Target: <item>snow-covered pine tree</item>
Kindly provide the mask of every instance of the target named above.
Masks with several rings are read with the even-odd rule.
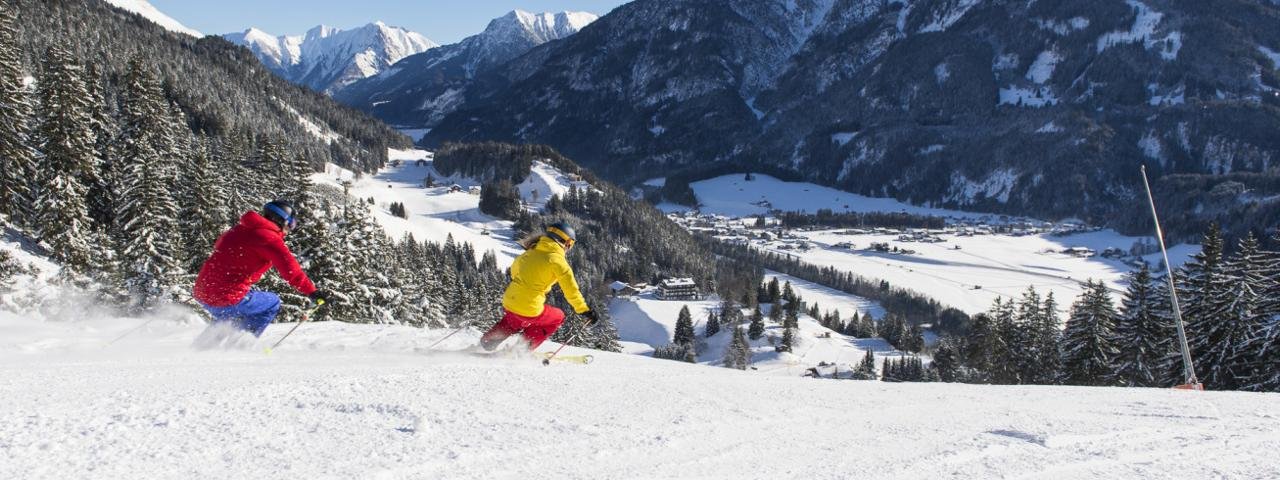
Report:
[[[1061,378],[1063,383],[1073,385],[1109,385],[1115,377],[1115,369],[1114,360],[1117,352],[1112,340],[1115,338],[1114,325],[1116,314],[1105,283],[1089,280],[1086,284],[1086,290],[1073,306],[1063,335],[1061,351],[1063,356]]]
[[[1131,273],[1128,279],[1128,287],[1122,300],[1116,325],[1114,341],[1118,354],[1114,362],[1116,369],[1112,383],[1124,386],[1145,387],[1159,387],[1165,385],[1169,358],[1173,348],[1176,334],[1172,325],[1159,315],[1149,270],[1145,264],[1139,270]]]
[[[881,374],[881,380],[887,382],[891,381],[896,382],[900,381],[898,374],[897,362],[891,358],[886,358],[883,362]]]
[[[745,334],[740,326],[734,326],[731,340],[729,344],[726,348],[723,363],[725,367],[734,369],[745,370],[749,366],[751,358],[751,352],[750,345],[747,341]]]
[[[86,202],[88,188],[81,180],[93,177],[95,140],[91,125],[89,94],[85,86],[83,69],[77,64],[65,46],[53,45],[46,50],[44,74],[39,83],[40,106],[39,111],[38,145],[43,154],[43,166],[38,173],[35,231],[37,237],[48,249],[52,257],[74,272],[87,273],[93,270],[94,259],[103,257],[97,247],[101,243],[94,231]]]
[[[18,43],[17,12],[10,0],[0,0],[0,213],[8,216],[11,222],[19,226],[27,226],[34,215],[33,208],[35,201],[30,182],[37,171],[35,164],[35,154],[32,143],[32,133],[33,109],[31,105],[30,93],[25,81],[26,73],[22,60],[23,53]]]
[[[982,378],[972,378],[976,382],[990,382],[991,373],[996,367],[996,363],[1003,361],[1006,348],[1004,340],[994,319],[989,313],[980,313],[971,317],[968,340],[964,354],[964,363],[975,370]],[[993,311],[998,308],[993,307]]]
[[[1016,324],[1016,307],[1013,299],[1002,303],[998,298],[994,304],[991,312],[998,334],[1001,338],[1000,349],[994,352],[990,373],[993,382],[999,384],[1014,384],[1019,383],[1019,375],[1014,349],[1022,335]]]
[[[1059,346],[1063,327],[1058,310],[1058,304],[1051,290],[1044,298],[1038,323],[1032,326],[1034,335],[1033,344],[1035,349],[1036,375],[1026,382],[1035,384],[1054,384],[1059,376],[1061,356]]]
[[[796,326],[798,325],[798,318],[795,310],[787,309],[783,325],[784,332],[780,345],[775,349],[779,352],[792,352],[794,347]]]
[[[682,345],[693,345],[695,335],[693,325],[692,317],[687,305],[684,305],[680,310],[673,335],[672,343]]]
[[[1210,226],[1203,239],[1200,252],[1196,254],[1181,269],[1178,295],[1182,305],[1187,337],[1198,379],[1209,388],[1222,388],[1223,370],[1219,363],[1224,346],[1218,344],[1222,339],[1222,326],[1229,323],[1226,304],[1232,295],[1230,290],[1234,285],[1225,272],[1223,241],[1219,227],[1215,224]],[[1211,381],[1205,379],[1212,371],[1215,378]]]
[[[777,277],[775,275],[768,283],[766,289],[766,295],[759,301],[766,303],[772,303],[777,304],[781,296],[781,288]]]
[[[1034,286],[1029,286],[1018,303],[1016,315],[1013,320],[1013,327],[1009,333],[1007,340],[1010,348],[1010,359],[1017,372],[1017,382],[1022,384],[1031,383],[1032,379],[1042,376],[1036,339],[1036,326],[1040,324],[1043,313],[1042,308],[1041,298]]]
[[[103,76],[96,64],[90,62],[84,81],[89,93],[88,101],[90,106],[91,126],[96,141],[94,147],[94,162],[92,178],[82,179],[89,189],[87,199],[89,214],[94,222],[96,231],[109,237],[115,224],[113,220],[115,211],[114,204],[117,194],[118,179],[112,164],[116,157],[115,147],[119,129],[113,106],[114,102],[108,101]]]
[[[1271,319],[1264,318],[1262,293],[1266,290],[1267,261],[1260,249],[1257,239],[1251,233],[1240,241],[1238,251],[1223,262],[1224,275],[1230,285],[1214,297],[1215,311],[1210,314],[1220,319],[1216,324],[1202,325],[1201,338],[1207,339],[1197,365],[1204,374],[1200,379],[1208,388],[1236,390],[1246,385],[1247,379],[1255,376],[1253,369],[1257,367],[1257,358],[1262,352],[1249,350],[1251,342]]]
[[[748,337],[752,340],[759,340],[763,335],[765,330],[764,321],[764,317],[759,304],[756,304],[751,315],[748,330]]]
[[[945,336],[940,339],[934,352],[932,365],[939,377],[939,381],[948,382],[954,382],[959,381],[961,376],[960,370],[963,366],[962,354],[963,349],[958,340],[950,336]]]
[[[122,188],[116,216],[118,236],[115,240],[119,254],[119,272],[122,287],[132,297],[130,302],[135,309],[153,308],[167,288],[173,284],[178,263],[176,241],[178,209],[171,194],[173,180],[167,173],[171,171],[164,163],[157,145],[167,145],[166,108],[160,86],[153,73],[136,57],[131,63],[125,82],[125,96],[122,110],[123,130],[121,135],[120,158]]]
[[[709,338],[715,335],[721,330],[722,318],[724,319],[723,325],[732,325],[730,310],[736,308],[731,301],[726,299],[721,306],[721,314],[717,315],[715,311],[709,311],[707,319],[704,325],[704,337]]]
[[[1253,356],[1255,365],[1249,377],[1243,380],[1243,390],[1280,392],[1280,251],[1263,251],[1263,273],[1262,300],[1259,306],[1258,315],[1262,320],[1244,350]],[[1272,244],[1280,245],[1280,230],[1278,230]]]
[[[853,379],[866,380],[877,380],[876,366],[876,362],[874,354],[872,350],[868,349],[863,359],[858,366],[853,375]]]
[[[212,250],[213,245],[222,232],[229,228],[234,220],[232,213],[227,209],[225,200],[227,196],[221,177],[213,162],[207,142],[199,141],[192,147],[190,155],[183,159],[185,176],[180,179],[185,200],[180,209],[183,221],[179,225],[184,238],[183,263],[185,271],[190,274],[196,273]]]

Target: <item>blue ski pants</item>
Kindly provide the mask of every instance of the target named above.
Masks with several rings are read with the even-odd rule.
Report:
[[[281,305],[280,299],[276,294],[258,291],[250,291],[240,302],[234,305],[222,307],[215,307],[201,304],[214,318],[214,323],[227,322],[232,322],[241,330],[252,333],[256,337],[260,336],[268,325],[272,322],[279,312]]]

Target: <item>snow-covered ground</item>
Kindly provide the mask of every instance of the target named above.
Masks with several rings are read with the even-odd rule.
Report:
[[[671,342],[681,307],[689,308],[699,340],[705,343],[699,354],[699,364],[720,365],[731,338],[731,326],[722,325],[720,333],[708,338],[702,337],[709,312],[720,312],[720,301],[715,297],[698,301],[662,301],[650,291],[633,297],[616,298],[610,304],[610,313],[627,353],[646,354]],[[862,360],[868,350],[873,350],[878,357],[903,355],[880,338],[860,339],[839,334],[821,326],[817,320],[801,312],[792,353],[777,353],[774,347],[781,339],[783,332],[781,325],[765,320],[765,335],[752,342],[752,366],[754,371],[770,375],[801,376],[809,369],[824,364],[833,364],[846,374]],[[845,321],[856,311],[862,314],[870,312],[878,318],[884,315],[884,309],[873,302],[776,272],[767,272],[766,281],[777,277],[780,283],[791,282],[793,290],[806,302],[818,304],[824,313],[838,309]],[[743,329],[747,328],[751,311],[743,309]],[[771,307],[763,304],[762,311],[767,315]],[[825,368],[822,373],[828,376],[835,372]]]
[[[787,182],[764,174],[753,174],[754,180],[747,181],[743,174],[733,174],[689,184],[698,199],[700,212],[735,217],[766,214],[769,210],[795,211],[813,213],[820,209],[830,209],[836,212],[904,212],[913,214],[977,220],[999,216],[915,206],[889,198],[868,197],[806,182]],[[667,207],[666,211],[679,211]]]
[[[160,11],[146,0],[107,0],[107,2],[114,6],[140,15],[168,30],[196,37],[203,37],[203,33],[187,27],[178,21]]]
[[[969,237],[943,234],[943,243],[901,242],[896,235],[845,235],[837,230],[795,232],[816,246],[809,251],[781,250],[774,244],[766,248],[779,253],[797,256],[808,263],[830,266],[869,278],[886,280],[895,286],[915,291],[970,313],[985,312],[996,298],[1006,300],[1019,298],[1028,286],[1035,286],[1042,296],[1052,290],[1060,306],[1065,309],[1083,292],[1081,283],[1089,279],[1101,280],[1117,291],[1123,290],[1124,275],[1133,269],[1121,261],[1098,256],[1084,257],[1061,253],[1065,249],[1082,247],[1101,252],[1112,246],[1126,251],[1140,238],[1124,236],[1109,230],[1063,236],[1045,234],[1021,236],[1001,235],[980,235]],[[1191,244],[1171,247],[1170,256],[1175,266],[1181,266],[1199,248]],[[872,243],[886,243],[891,247],[914,250],[914,255],[867,250]],[[1160,254],[1156,253],[1143,258],[1152,265],[1160,264]],[[835,246],[852,241],[854,249]]]
[[[1280,467],[1271,454],[1280,448],[1280,394],[1135,389],[820,381],[696,366],[630,355],[599,353],[591,366],[557,363],[547,367],[527,358],[483,358],[418,350],[446,332],[385,325],[305,324],[269,357],[258,347],[198,352],[187,347],[203,326],[159,321],[115,344],[105,345],[129,325],[103,321],[41,322],[0,313],[0,399],[0,478],[24,479],[63,478],[735,478],[1278,478]],[[270,326],[262,342],[275,341],[293,325]],[[461,334],[443,345],[450,350],[476,341]]]
[[[495,251],[500,268],[507,268],[520,251],[513,238],[512,223],[483,214],[479,210],[479,196],[469,193],[467,189],[480,183],[470,179],[445,177],[432,167],[432,153],[421,150],[390,150],[390,160],[401,162],[398,167],[387,167],[375,174],[356,178],[352,172],[330,165],[324,173],[313,175],[314,182],[340,186],[349,181],[349,193],[358,198],[374,198],[375,204],[372,210],[378,223],[395,239],[408,232],[420,241],[428,240],[442,244],[451,234],[455,241],[471,243],[478,252]],[[389,208],[392,202],[404,203],[408,219],[391,215]],[[429,174],[436,179],[435,187],[427,188],[422,182]],[[449,192],[452,184],[463,186],[463,192]],[[419,167],[418,160],[426,161],[427,165]]]

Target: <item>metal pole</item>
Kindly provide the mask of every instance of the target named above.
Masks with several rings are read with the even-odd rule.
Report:
[[[1153,196],[1145,170],[1145,165],[1142,165],[1141,171],[1155,225],[1157,239],[1159,243],[1167,271],[1167,277],[1175,322],[1184,363],[1184,378],[1187,385],[1198,385],[1199,383],[1194,371],[1192,358],[1190,353],[1183,320],[1177,295],[1174,275],[1175,271],[1169,260]]]
[[[308,311],[304,312],[301,320],[272,346],[265,349],[265,353],[269,355],[272,353],[273,349],[277,347],[304,323],[308,321],[310,316],[314,315],[320,307],[324,305],[324,300],[317,300],[317,306]]]
[[[449,334],[433,343],[427,347],[427,350],[430,350],[441,343],[445,340],[460,332],[469,327],[472,321],[468,321],[458,328]]]
[[[552,359],[556,357],[560,352],[566,346],[570,343],[575,340],[578,335],[579,334],[575,333],[558,348],[545,359],[542,361],[543,365],[549,365]]]

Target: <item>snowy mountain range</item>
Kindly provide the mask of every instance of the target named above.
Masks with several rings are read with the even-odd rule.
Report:
[[[255,28],[248,29],[243,32],[223,35],[228,41],[247,47],[272,71],[291,81],[325,93],[332,94],[359,80],[376,75],[403,58],[435,48],[437,44],[420,34],[379,22],[375,22],[355,29],[342,30],[322,25],[313,28],[302,35],[275,36]]]
[[[104,0],[108,3],[119,8],[135,13],[163,27],[168,30],[197,37],[205,36],[200,32],[185,26],[180,22],[168,16],[152,5],[146,0]]]
[[[765,169],[854,192],[941,207],[1057,218],[1077,217],[1134,231],[1149,227],[1138,209],[1138,166],[1145,163],[1157,178],[1156,193],[1170,203],[1198,204],[1187,192],[1219,192],[1226,196],[1176,223],[1201,226],[1209,219],[1241,224],[1242,213],[1275,216],[1280,206],[1246,192],[1264,188],[1280,156],[1280,77],[1275,52],[1280,51],[1280,9],[1271,1],[1231,0],[1211,9],[1200,4],[1162,0],[1087,0],[1075,2],[916,0],[869,2],[806,0],[640,1],[622,5],[576,36],[534,48],[468,88],[422,142],[427,148],[449,141],[490,140],[549,144],[614,182],[640,183],[658,170],[698,180],[732,169]],[[397,124],[432,108],[407,80],[368,98],[373,114]]]
[[[491,21],[484,31],[459,42],[406,58],[382,73],[359,82],[335,94],[336,99],[349,105],[371,112],[391,124],[415,127],[431,127],[466,100],[473,82],[478,77],[540,45],[571,36],[598,18],[587,12],[533,13],[516,10]]]

